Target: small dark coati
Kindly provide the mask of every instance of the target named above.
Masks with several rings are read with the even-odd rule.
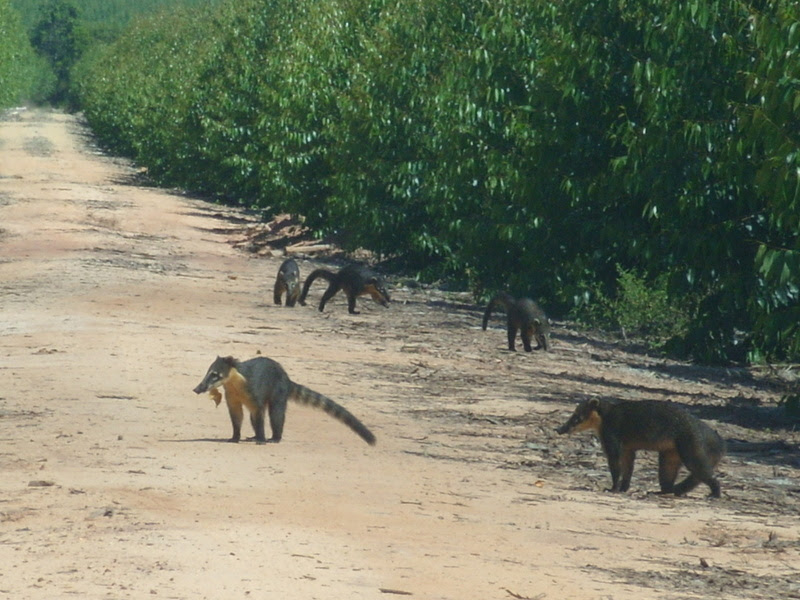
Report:
[[[581,402],[567,422],[556,431],[560,434],[570,433],[591,429],[598,435],[607,458],[612,480],[611,492],[626,492],[629,488],[637,449],[659,451],[659,481],[662,494],[674,493],[677,497],[687,493],[702,482],[709,486],[712,497],[720,498],[720,484],[714,476],[714,468],[725,454],[726,444],[714,429],[676,405],[659,401],[613,401],[594,398]],[[689,470],[689,474],[681,483],[674,484],[682,463]]]
[[[374,301],[386,307],[391,300],[382,278],[368,268],[357,265],[351,265],[343,268],[336,273],[323,269],[317,269],[310,273],[305,281],[299,302],[304,305],[310,287],[315,279],[322,278],[330,283],[319,302],[319,312],[323,311],[326,303],[340,290],[344,290],[347,296],[349,313],[358,314],[355,309],[357,296],[370,295]]]
[[[296,262],[293,258],[289,258],[282,263],[277,274],[274,286],[274,304],[281,305],[282,294],[286,293],[286,307],[294,307],[299,297],[301,289],[301,285],[299,268]]]
[[[507,318],[508,349],[515,352],[515,338],[519,330],[525,351],[530,352],[534,349],[542,349],[547,351],[549,347],[550,323],[543,310],[533,301],[527,298],[516,299],[507,293],[502,292],[495,295],[488,304],[484,314],[482,329],[486,330],[491,313],[495,306],[499,304],[505,307]],[[532,338],[536,340],[537,346],[532,349],[531,342]]]
[[[292,382],[280,364],[266,357],[258,357],[244,361],[239,361],[232,357],[217,357],[210,367],[201,383],[193,389],[197,395],[208,391],[218,405],[222,397],[216,387],[223,387],[233,429],[233,435],[229,442],[240,441],[243,416],[243,407],[247,407],[257,443],[279,442],[282,437],[288,400],[291,399],[300,403],[319,408],[348,426],[371,446],[376,442],[375,436],[350,412],[330,399],[304,386]],[[265,413],[269,414],[272,438],[265,439]]]

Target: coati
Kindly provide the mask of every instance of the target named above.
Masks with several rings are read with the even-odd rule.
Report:
[[[240,441],[243,416],[243,406],[247,407],[257,443],[281,442],[288,400],[292,400],[321,409],[348,426],[370,445],[374,445],[377,439],[356,417],[343,407],[326,397],[304,386],[292,382],[280,364],[266,357],[258,357],[241,362],[231,356],[215,358],[201,383],[192,390],[198,394],[209,392],[218,405],[222,397],[216,387],[223,387],[233,429],[233,435],[229,442]],[[268,411],[272,435],[270,439],[265,438],[265,415]]]
[[[341,289],[347,296],[349,313],[358,314],[355,309],[357,296],[370,295],[374,301],[386,307],[391,300],[382,278],[368,268],[357,265],[350,265],[343,268],[336,273],[323,269],[317,269],[310,273],[305,281],[299,302],[304,305],[311,284],[318,278],[322,278],[328,281],[329,285],[322,297],[319,304],[319,312],[323,311],[326,303]]]
[[[556,430],[560,435],[590,429],[598,435],[607,458],[612,480],[611,492],[626,492],[629,487],[637,450],[659,451],[659,481],[662,494],[674,493],[677,497],[687,493],[702,482],[709,486],[712,497],[720,498],[720,484],[712,472],[726,452],[725,442],[711,427],[674,404],[658,401],[612,401],[593,398],[580,403],[568,421]],[[689,475],[681,483],[675,484],[682,463],[689,471]]]
[[[274,304],[281,305],[282,294],[286,293],[286,307],[293,307],[299,298],[301,287],[299,267],[293,258],[289,258],[282,263],[277,274],[274,289]]]
[[[493,309],[498,304],[505,306],[507,318],[508,347],[510,351],[516,351],[515,341],[518,330],[521,334],[525,351],[530,352],[534,349],[542,349],[547,351],[549,347],[550,323],[543,310],[533,301],[527,298],[516,299],[507,293],[502,292],[495,295],[488,304],[483,317],[483,330],[487,330],[487,325]],[[532,338],[536,340],[537,346],[532,349],[531,342]]]

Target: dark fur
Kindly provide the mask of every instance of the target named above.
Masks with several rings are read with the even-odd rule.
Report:
[[[282,263],[277,274],[274,289],[274,304],[281,305],[282,294],[286,293],[286,307],[294,307],[299,297],[301,289],[300,273],[299,268],[296,262],[293,258],[289,258]]]
[[[611,492],[626,492],[629,487],[637,450],[659,451],[659,481],[662,494],[673,493],[678,496],[688,493],[702,482],[709,486],[712,497],[720,497],[720,484],[714,476],[714,469],[725,454],[725,443],[715,430],[680,407],[667,402],[651,401],[614,401],[591,399],[579,404],[570,419],[556,431],[561,434],[590,429],[597,433],[607,458],[612,478]],[[682,463],[689,471],[688,477],[676,485],[675,481]]]
[[[492,311],[496,305],[504,305],[507,316],[507,325],[508,347],[510,351],[515,351],[515,341],[518,330],[520,332],[525,351],[530,352],[534,349],[542,349],[547,351],[549,347],[550,323],[543,310],[533,301],[527,298],[516,299],[507,293],[499,293],[491,299],[484,313],[482,328],[486,330]],[[532,338],[536,340],[537,346],[533,349],[531,343]]]
[[[355,265],[351,265],[343,268],[336,273],[323,269],[314,270],[305,281],[299,302],[304,305],[311,284],[318,278],[324,278],[329,284],[319,303],[319,312],[323,311],[326,304],[339,290],[343,290],[347,296],[349,313],[358,314],[356,310],[356,297],[364,295],[369,295],[378,303],[386,307],[390,301],[390,297],[385,288],[385,284],[382,278],[366,267]]]

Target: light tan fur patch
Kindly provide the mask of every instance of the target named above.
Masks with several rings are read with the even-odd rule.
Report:
[[[258,412],[257,406],[250,394],[247,385],[247,381],[236,369],[232,367],[229,372],[228,376],[222,381],[222,385],[225,391],[225,398],[228,405],[243,405],[252,413]]]
[[[586,419],[574,427],[571,431],[573,433],[588,430],[592,430],[599,435],[602,427],[602,418],[598,412],[593,410]]]
[[[363,291],[361,295],[369,294],[376,303],[383,304],[387,302],[386,297],[378,290],[374,284],[369,284],[365,286]]]

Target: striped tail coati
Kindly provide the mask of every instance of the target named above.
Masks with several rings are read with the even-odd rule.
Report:
[[[348,311],[352,314],[358,314],[355,309],[357,296],[370,295],[375,302],[387,307],[391,299],[385,288],[385,283],[381,277],[366,267],[355,265],[351,265],[343,268],[336,273],[323,269],[317,269],[310,273],[305,281],[299,301],[301,305],[305,305],[305,301],[311,285],[317,277],[325,279],[329,284],[319,303],[319,312],[323,311],[326,304],[339,290],[344,290],[348,301]]]
[[[598,436],[607,459],[612,478],[612,487],[607,491],[624,492],[629,490],[636,450],[659,451],[659,481],[662,494],[684,495],[701,483],[709,486],[712,497],[720,498],[720,484],[714,476],[714,469],[725,454],[725,442],[715,430],[680,407],[667,402],[653,401],[612,401],[593,398],[580,403],[568,421],[556,431],[561,434],[592,429]],[[690,474],[676,486],[675,482],[682,463]]]
[[[240,441],[243,416],[243,407],[247,407],[257,443],[281,442],[288,400],[319,408],[349,427],[370,445],[375,445],[376,439],[366,426],[346,409],[330,399],[302,385],[292,382],[280,364],[266,357],[257,357],[243,362],[231,357],[217,357],[210,367],[201,383],[193,389],[198,394],[209,392],[216,403],[220,403],[221,395],[216,388],[223,387],[233,429],[233,435],[229,442]],[[272,434],[270,439],[265,438],[265,416],[268,412]]]
[[[515,351],[515,340],[519,330],[525,351],[530,352],[534,349],[541,349],[547,351],[549,347],[550,325],[549,321],[543,310],[533,301],[527,298],[516,299],[507,293],[502,292],[495,295],[488,304],[484,314],[482,328],[486,330],[492,311],[496,305],[504,305],[507,316],[507,325],[508,347],[510,351]],[[531,346],[531,339],[536,339],[537,344],[535,348]]]

